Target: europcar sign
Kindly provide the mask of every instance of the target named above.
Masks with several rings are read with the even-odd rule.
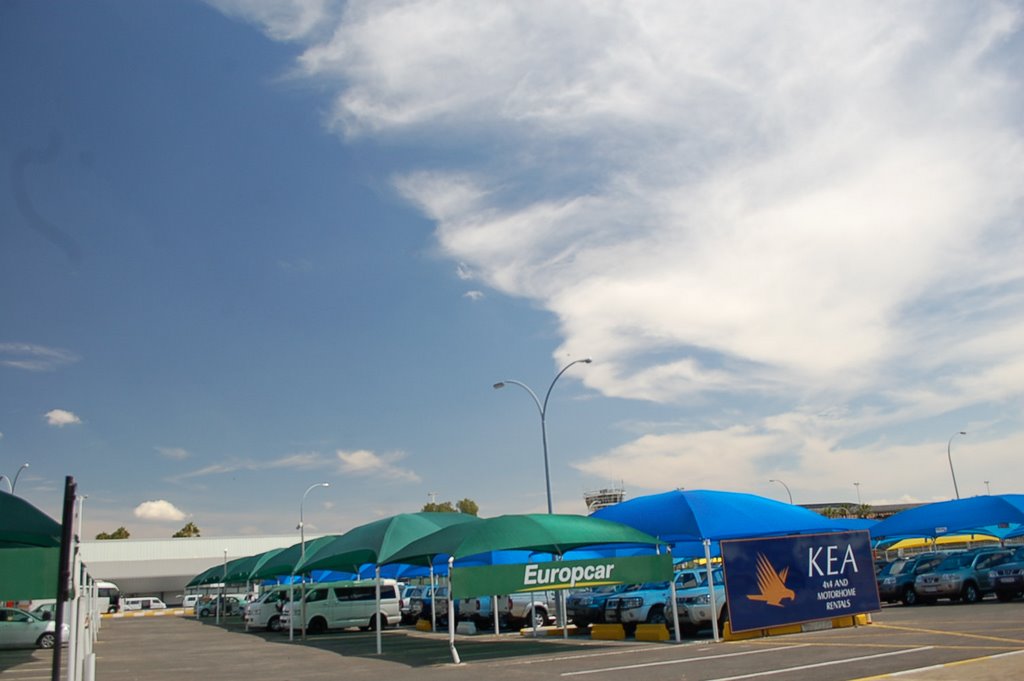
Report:
[[[881,610],[868,531],[814,534],[757,539],[721,541],[721,547],[731,627],[733,631],[743,631],[826,619]]]
[[[451,586],[453,598],[468,598],[476,596],[565,589],[624,583],[628,584],[670,580],[672,576],[671,558],[668,554],[660,555],[621,557],[589,560],[546,562],[459,568],[453,568]]]

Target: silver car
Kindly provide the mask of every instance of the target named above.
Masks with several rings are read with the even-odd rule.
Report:
[[[0,648],[52,648],[56,645],[55,628],[55,622],[49,619],[45,620],[21,609],[6,607],[0,607]],[[69,635],[69,628],[65,623],[62,627],[62,642],[67,642]]]

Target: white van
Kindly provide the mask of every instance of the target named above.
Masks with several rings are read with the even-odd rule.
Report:
[[[244,621],[248,627],[262,627],[270,631],[281,631],[280,612],[288,600],[289,585],[280,585],[272,587],[261,595],[258,599],[247,604],[244,610]],[[296,589],[296,594],[301,593]]]
[[[380,618],[381,627],[398,624],[401,620],[400,601],[397,582],[393,579],[381,580],[381,593],[380,610],[376,608],[375,581],[339,582],[306,585],[305,611],[306,631],[313,634],[321,633],[329,629],[357,627],[367,630],[376,628],[376,619]],[[281,614],[280,621],[283,630],[287,630],[292,613],[300,611],[303,604],[298,600],[285,606]],[[293,628],[302,628],[297,620]]]
[[[158,598],[154,597],[131,597],[131,598],[121,598],[121,607],[123,611],[146,610],[166,609],[166,604]]]

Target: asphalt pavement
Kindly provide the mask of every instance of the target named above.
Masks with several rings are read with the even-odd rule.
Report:
[[[223,624],[178,615],[104,620],[96,648],[96,681],[208,679],[248,681],[255,677],[286,681],[311,681],[343,678],[347,681],[413,680],[422,681],[500,677],[505,681],[581,677],[587,681],[642,679],[652,681],[734,681],[763,678],[773,681],[863,681],[889,678],[916,681],[991,681],[1024,678],[1024,601],[1003,604],[990,599],[976,605],[893,606],[873,615],[871,625],[731,642],[713,642],[708,635],[683,642],[594,641],[585,635],[536,639],[511,633],[457,636],[456,645],[462,664],[453,664],[446,635],[405,627],[383,631],[379,656],[375,633],[353,630],[289,641],[287,633],[246,632],[236,617]],[[46,676],[51,653],[44,651],[0,651],[0,672],[4,681],[38,681]]]

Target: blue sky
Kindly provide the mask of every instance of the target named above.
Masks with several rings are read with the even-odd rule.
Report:
[[[462,3],[215,0],[200,2],[6,2],[0,5],[0,150],[6,191],[0,194],[0,474],[11,478],[25,461],[16,492],[57,516],[64,475],[74,475],[86,501],[86,536],[125,525],[135,537],[166,537],[191,520],[207,535],[292,533],[306,487],[327,480],[304,504],[308,528],[331,533],[438,500],[473,498],[485,516],[546,510],[539,413],[526,391],[491,384],[514,378],[542,395],[561,366],[586,356],[557,382],[547,413],[554,509],[582,513],[584,490],[623,483],[630,497],[680,487],[736,490],[785,499],[784,480],[798,503],[928,501],[954,495],[946,450],[950,435],[960,495],[1022,492],[1024,431],[1024,131],[1021,116],[1022,11],[1018,3],[863,3],[847,7],[771,2]]]

